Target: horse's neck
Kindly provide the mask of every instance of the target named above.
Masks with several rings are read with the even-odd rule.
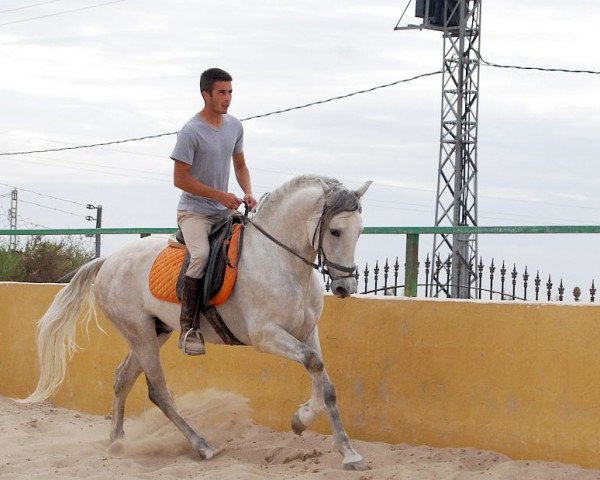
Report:
[[[304,188],[287,193],[275,202],[270,202],[260,209],[255,218],[256,222],[274,237],[286,245],[307,258],[312,260],[316,253],[312,245],[309,229],[312,233],[314,227],[310,227],[307,222],[316,225],[323,206],[323,190],[319,185],[312,188]]]

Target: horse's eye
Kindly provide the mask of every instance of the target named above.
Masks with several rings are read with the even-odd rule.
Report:
[[[332,236],[336,237],[340,237],[341,233],[342,232],[338,229],[330,229],[330,232]]]

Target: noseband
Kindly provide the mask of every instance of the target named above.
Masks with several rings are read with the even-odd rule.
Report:
[[[266,237],[274,243],[300,259],[307,265],[328,276],[333,281],[341,279],[355,277],[357,272],[357,265],[351,267],[340,265],[328,259],[323,248],[323,240],[324,232],[326,227],[334,216],[345,211],[355,211],[353,210],[346,210],[334,208],[326,203],[325,204],[322,215],[320,217],[314,233],[312,245],[314,246],[318,233],[317,263],[311,261],[306,258],[274,237],[247,217],[246,221],[251,224]],[[332,268],[346,274],[334,276],[328,268]]]

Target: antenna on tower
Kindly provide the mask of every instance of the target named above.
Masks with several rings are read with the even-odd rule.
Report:
[[[435,220],[435,226],[478,226],[477,204],[477,145],[479,86],[481,0],[415,0],[415,17],[423,19],[421,24],[399,26],[413,0],[409,1],[394,30],[423,29],[442,31],[443,35],[443,71],[440,145]],[[435,268],[432,277],[438,291],[444,292],[450,298],[469,298],[474,291],[471,287],[476,283],[477,235],[467,233],[435,234],[432,259],[442,265],[451,262],[451,273],[450,286],[438,276],[444,268]]]

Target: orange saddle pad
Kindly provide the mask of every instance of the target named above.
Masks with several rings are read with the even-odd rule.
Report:
[[[151,293],[159,300],[175,303],[180,303],[176,292],[178,277],[186,257],[186,249],[172,246],[166,246],[159,254],[154,261],[149,276],[149,285]],[[228,255],[229,263],[225,270],[223,285],[217,294],[210,300],[209,305],[219,305],[223,303],[228,299],[235,284],[237,276],[237,265],[239,258],[238,240],[243,226],[238,224],[234,227],[228,251]]]

